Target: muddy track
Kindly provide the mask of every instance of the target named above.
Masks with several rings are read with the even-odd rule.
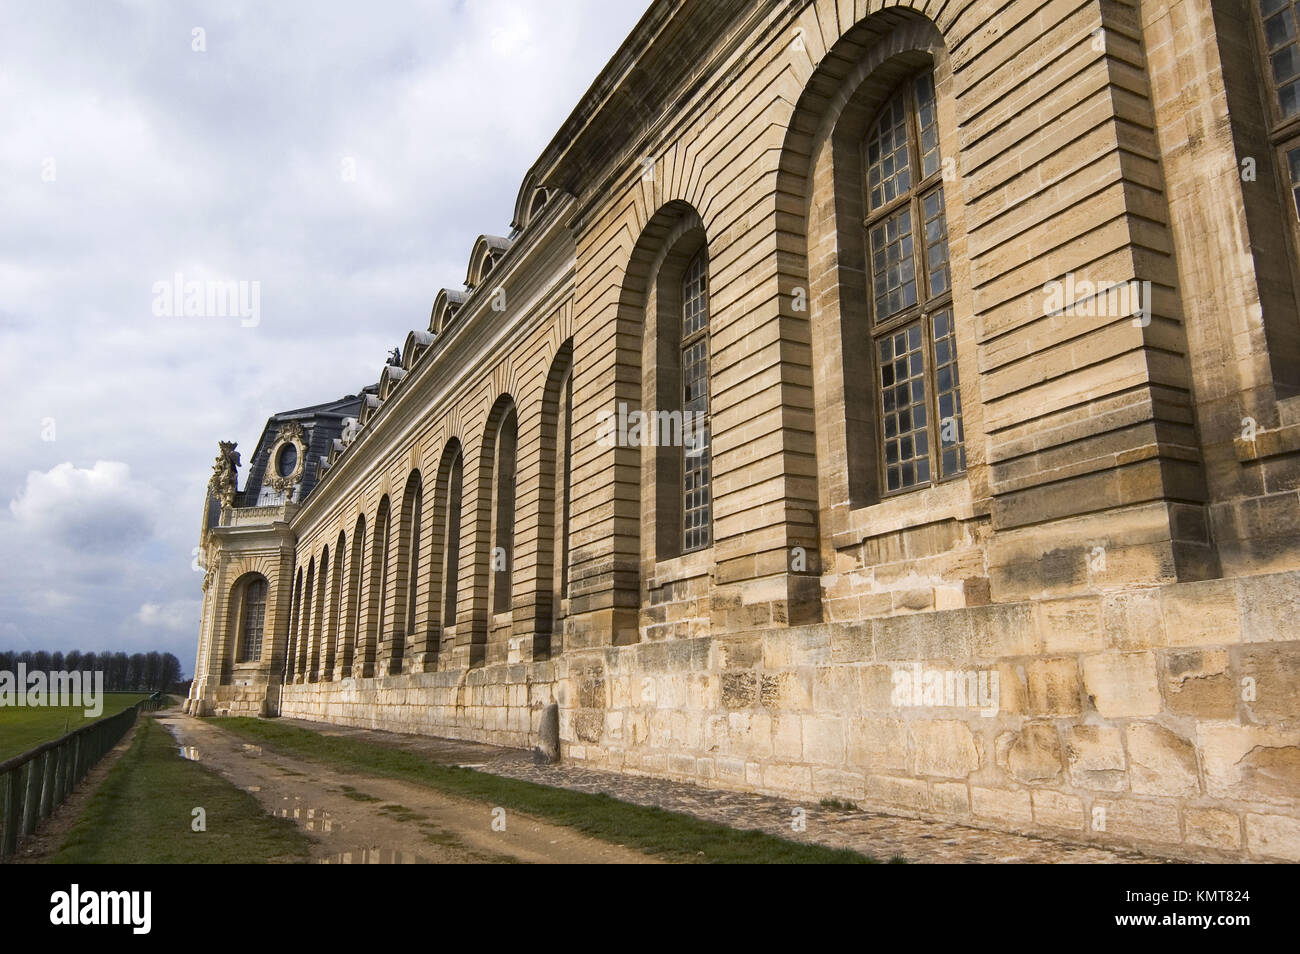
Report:
[[[172,733],[184,753],[223,775],[229,782],[253,794],[269,813],[294,820],[313,841],[312,861],[324,863],[655,863],[656,859],[629,848],[608,843],[514,811],[504,811],[504,831],[498,830],[503,815],[488,804],[448,796],[429,788],[380,776],[345,772],[325,764],[289,756],[245,742],[210,723],[175,712],[159,716],[158,721]]]

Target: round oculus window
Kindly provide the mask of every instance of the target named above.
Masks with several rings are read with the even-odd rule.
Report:
[[[284,446],[279,453],[276,464],[276,468],[280,477],[288,477],[294,472],[297,462],[298,452],[295,444],[289,443]]]

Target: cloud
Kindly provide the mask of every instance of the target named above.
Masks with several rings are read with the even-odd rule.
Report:
[[[143,626],[192,634],[196,630],[200,620],[201,600],[177,600],[164,604],[147,602],[142,604],[136,614],[136,620]]]
[[[28,474],[25,487],[8,505],[19,525],[39,540],[44,537],[71,549],[98,552],[129,548],[147,541],[152,535],[159,499],[150,487],[132,479],[128,464],[112,461],[96,461],[91,468],[77,468],[70,462],[62,463],[43,473],[34,471]]]
[[[269,415],[331,399],[377,381],[386,353],[426,321],[439,287],[459,288],[476,235],[505,234],[524,175],[651,2],[644,0],[404,0],[383,5],[333,0],[52,3],[0,5],[0,298],[0,380],[13,383],[0,430],[0,515],[0,609],[14,629],[0,629],[0,644],[22,640],[53,650],[91,645],[174,652],[189,664],[197,642],[197,624],[179,625],[178,604],[198,598],[201,575],[190,569],[204,491],[218,440],[237,440],[246,461]],[[153,315],[154,285],[176,275],[260,282],[260,322],[244,328],[238,318],[169,318]],[[194,27],[206,30],[204,53],[191,48]],[[343,159],[355,160],[355,178],[343,177]]]

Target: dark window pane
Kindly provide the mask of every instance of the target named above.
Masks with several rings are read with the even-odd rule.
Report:
[[[890,490],[901,490],[919,483],[918,473],[924,473],[924,481],[928,483],[928,465],[921,471],[915,465],[917,460],[927,456],[929,444],[926,430],[924,364],[920,350],[920,322],[891,337],[905,371],[895,366],[881,365],[882,376],[887,367],[899,378],[897,385],[882,388],[881,401],[884,445],[882,454],[886,464],[886,487]],[[916,347],[907,347],[914,340]]]

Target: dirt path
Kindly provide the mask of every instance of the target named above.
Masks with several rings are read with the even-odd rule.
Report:
[[[505,831],[493,830],[494,806],[452,797],[415,784],[377,776],[343,772],[324,764],[279,754],[245,742],[209,723],[176,712],[157,718],[176,738],[186,757],[196,759],[255,796],[269,813],[292,819],[314,840],[313,860],[322,863],[466,863],[495,862],[568,863],[656,863],[654,859],[632,849],[615,845],[512,811],[504,813]]]

